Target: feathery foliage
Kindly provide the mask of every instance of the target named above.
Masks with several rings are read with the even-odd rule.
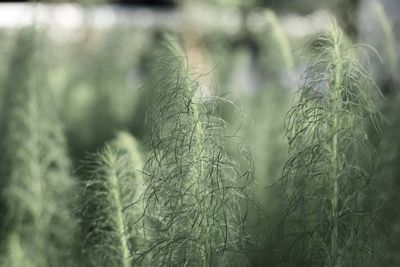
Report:
[[[1,246],[2,254],[0,262],[4,266],[36,267],[57,266],[68,266],[69,253],[71,242],[71,235],[73,223],[70,216],[69,195],[73,181],[69,172],[69,162],[65,149],[65,142],[62,130],[47,83],[45,55],[43,48],[45,44],[43,35],[33,28],[24,28],[18,33],[15,45],[4,84],[3,107],[1,122],[1,199],[2,211]]]
[[[126,267],[131,266],[131,254],[138,249],[137,244],[143,242],[143,230],[135,222],[139,221],[143,214],[143,208],[139,207],[138,200],[141,193],[143,182],[142,175],[138,170],[142,170],[143,164],[135,140],[128,134],[123,132],[118,134],[117,138],[98,153],[94,157],[89,163],[91,171],[84,181],[79,206],[81,249],[86,261],[83,266]]]
[[[152,65],[153,81],[146,86],[154,99],[148,115],[148,120],[151,127],[151,135],[148,142],[151,149],[149,159],[145,165],[145,188],[143,198],[146,204],[146,213],[150,218],[146,228],[152,232],[143,250],[135,258],[139,265],[146,257],[152,266],[246,266],[246,259],[241,253],[245,235],[242,228],[246,215],[244,204],[245,190],[251,182],[253,173],[251,164],[242,169],[240,165],[232,160],[225,151],[227,124],[213,115],[215,101],[203,102],[197,91],[199,84],[190,77],[186,60],[173,42],[166,41],[156,55],[156,59]],[[250,161],[250,156],[243,151]]]
[[[373,224],[377,217],[378,204],[375,198],[375,182],[372,178],[374,149],[369,137],[368,126],[372,124],[375,130],[379,130],[377,114],[371,101],[370,89],[374,87],[374,83],[351,53],[352,47],[345,47],[341,30],[334,26],[329,32],[318,40],[319,52],[314,62],[305,72],[304,82],[299,90],[298,99],[288,114],[286,124],[291,156],[284,167],[282,180],[288,203],[287,214],[284,219],[284,226],[287,230],[285,234],[294,240],[288,266],[375,266],[374,259],[376,258],[373,241]]]

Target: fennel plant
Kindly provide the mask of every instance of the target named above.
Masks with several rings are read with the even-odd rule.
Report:
[[[282,180],[288,208],[282,226],[284,235],[293,241],[288,266],[327,266],[331,267],[348,266],[375,266],[377,257],[374,245],[374,229],[378,208],[376,181],[372,177],[374,148],[369,132],[370,124],[375,131],[380,131],[377,112],[371,100],[371,92],[376,86],[370,77],[357,60],[356,55],[353,51],[354,47],[346,47],[341,30],[334,26],[329,32],[317,40],[317,54],[315,60],[305,72],[304,81],[299,90],[296,101],[287,115],[286,126],[290,149],[290,157],[284,168]]]
[[[79,219],[81,243],[81,252],[84,257],[83,266],[125,267],[132,266],[131,259],[144,237],[143,230],[137,222],[141,220],[143,213],[143,209],[140,205],[140,198],[143,182],[141,172],[143,163],[135,140],[128,133],[120,132],[114,141],[107,145],[88,162],[89,172],[83,183],[79,200]]]
[[[36,28],[22,28],[17,35],[15,46],[8,68],[7,78],[4,83],[1,122],[1,192],[0,191],[2,210],[1,249],[0,265],[5,266],[35,267],[58,266],[68,266],[72,264],[70,255],[72,243],[71,235],[74,225],[71,214],[70,192],[73,182],[70,172],[70,165],[66,150],[66,143],[52,95],[52,91],[48,88],[46,55],[45,50],[46,44],[44,36]]]
[[[198,84],[189,73],[187,62],[179,48],[174,42],[164,41],[163,46],[159,49],[151,66],[151,79],[146,86],[151,92],[151,104],[147,118],[152,132],[147,142],[151,152],[144,168],[145,180],[144,199],[146,208],[145,213],[149,217],[146,228],[150,233],[142,251],[136,255],[136,262],[139,266],[146,258],[151,266],[246,266],[247,260],[243,253],[243,245],[247,237],[242,227],[246,218],[246,189],[251,183],[253,175],[252,165],[248,162],[241,164],[233,161],[225,149],[228,127],[223,120],[213,115],[215,108],[215,100],[208,100],[201,97]],[[250,155],[243,149],[243,154],[251,161]]]

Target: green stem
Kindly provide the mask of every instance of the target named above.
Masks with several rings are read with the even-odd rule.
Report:
[[[202,245],[201,253],[202,261],[202,265],[205,267],[211,265],[211,255],[209,255],[209,250],[208,246],[209,242],[209,232],[207,208],[205,206],[206,203],[201,199],[201,195],[205,195],[201,191],[201,189],[204,185],[201,184],[201,177],[204,173],[204,168],[202,160],[201,160],[193,167],[194,175],[195,179],[197,179],[196,183],[195,194],[197,205],[199,205],[199,213],[205,218],[207,226],[207,231],[203,231],[201,235],[200,242]],[[194,160],[201,159],[203,134],[203,131],[201,123],[197,121],[193,134],[194,138],[193,155]],[[193,117],[196,122],[199,115],[198,108],[194,105],[191,106],[191,112]]]
[[[330,142],[331,154],[331,169],[332,171],[331,176],[333,187],[331,201],[332,208],[331,213],[332,219],[331,246],[331,267],[339,267],[341,266],[339,254],[338,243],[338,210],[339,188],[339,169],[338,146],[338,113],[340,112],[341,104],[341,96],[340,92],[341,86],[341,78],[342,66],[340,48],[339,46],[340,42],[339,36],[335,36],[334,44],[333,63],[333,70],[334,74],[333,81],[334,88],[333,89],[333,93],[332,128],[332,132],[333,134]]]
[[[338,257],[338,241],[337,243],[338,237],[338,206],[337,208],[338,200],[338,195],[339,191],[338,186],[338,170],[337,166],[338,162],[337,153],[337,132],[332,137],[331,144],[331,148],[332,154],[331,158],[332,170],[332,175],[333,189],[331,202],[332,206],[332,225],[331,242],[331,246],[332,266],[339,266]],[[337,125],[337,115],[333,115],[333,127],[336,131]]]
[[[129,263],[128,261],[129,255],[129,251],[127,245],[127,241],[125,237],[124,223],[122,211],[121,199],[119,187],[118,182],[118,178],[115,169],[112,169],[112,172],[110,176],[110,191],[115,204],[117,209],[116,218],[116,229],[119,234],[120,240],[119,240],[122,251],[121,250],[122,256],[122,267],[129,267]]]

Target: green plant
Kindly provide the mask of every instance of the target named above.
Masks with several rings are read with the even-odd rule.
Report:
[[[381,28],[383,32],[385,53],[385,62],[388,62],[389,66],[389,73],[392,79],[397,80],[398,78],[398,72],[399,68],[398,63],[398,58],[396,49],[396,45],[395,38],[393,32],[392,27],[386,15],[383,7],[380,2],[375,1],[373,4],[374,11],[378,19]]]
[[[73,227],[70,211],[70,190],[73,183],[69,170],[70,164],[66,152],[66,145],[61,124],[58,118],[54,102],[47,84],[45,55],[44,48],[46,44],[44,36],[33,28],[23,28],[17,35],[15,46],[9,63],[7,75],[3,85],[3,100],[1,118],[1,170],[0,191],[2,213],[1,220],[2,226],[0,230],[1,250],[0,264],[4,266],[35,267],[58,266],[66,266],[70,265],[71,234]]]
[[[131,266],[131,255],[138,249],[138,245],[143,242],[144,236],[143,230],[137,222],[143,217],[143,209],[140,205],[140,198],[143,182],[141,172],[143,163],[135,140],[128,133],[119,133],[116,139],[94,156],[89,162],[90,172],[83,183],[79,206],[80,232],[82,253],[85,257],[84,266],[126,267]]]
[[[287,69],[292,69],[294,65],[294,61],[290,45],[288,38],[284,32],[275,13],[272,10],[268,9],[265,13],[266,19],[274,37],[274,42],[275,40],[276,46],[274,47],[279,47],[280,49],[281,57]]]
[[[143,249],[136,257],[136,262],[139,266],[144,259],[148,259],[150,266],[246,266],[246,258],[241,254],[246,237],[243,231],[243,224],[246,217],[245,207],[246,189],[251,182],[253,173],[251,165],[242,166],[231,159],[224,149],[229,139],[227,135],[227,124],[212,113],[215,109],[215,100],[208,100],[199,95],[198,83],[190,77],[186,60],[175,43],[165,40],[163,46],[155,55],[156,59],[151,66],[153,79],[146,86],[147,90],[151,90],[152,103],[148,115],[148,121],[151,128],[151,133],[148,143],[150,154],[144,168],[145,178],[144,200],[149,221],[146,227],[151,234]],[[244,149],[242,155],[250,157]]]
[[[341,30],[334,26],[329,33],[318,39],[319,48],[314,62],[305,72],[304,82],[300,88],[297,99],[287,116],[286,126],[290,149],[290,157],[283,170],[283,185],[288,207],[282,226],[286,237],[291,238],[293,244],[287,264],[291,266],[375,266],[378,256],[375,252],[374,242],[375,234],[374,229],[379,203],[376,197],[376,182],[372,177],[374,149],[370,136],[369,129],[371,124],[375,130],[379,131],[377,112],[371,100],[371,91],[375,86],[369,75],[358,62],[351,47],[346,47]]]

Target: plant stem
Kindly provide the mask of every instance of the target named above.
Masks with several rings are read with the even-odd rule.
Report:
[[[337,154],[337,133],[334,133],[331,142],[332,158],[331,156],[332,172],[333,191],[332,194],[332,221],[331,246],[332,266],[339,266],[338,257],[338,213],[337,209],[338,199],[339,188],[338,187],[338,170],[337,165],[338,161]],[[333,119],[333,123],[332,127],[336,130],[337,126],[337,116],[334,112]]]
[[[338,114],[341,108],[341,96],[340,92],[341,88],[341,78],[342,66],[340,48],[340,37],[337,33],[335,35],[333,57],[333,73],[334,75],[332,83],[334,87],[333,86],[333,90],[334,98],[333,96],[332,125],[332,133],[333,133],[330,146],[331,146],[331,168],[332,172],[331,175],[333,186],[331,201],[332,209],[332,219],[331,246],[331,258],[332,256],[331,265],[333,267],[340,267],[340,263],[338,249],[338,210],[339,188],[339,164],[340,164],[338,156]]]
[[[116,214],[117,215],[116,222],[116,229],[119,234],[120,240],[120,244],[122,251],[122,267],[129,267],[128,256],[129,258],[129,253],[127,245],[127,241],[125,237],[124,223],[123,216],[121,201],[120,190],[118,183],[118,177],[115,169],[113,167],[110,177],[110,191],[111,195],[115,202],[114,202],[118,210]]]
[[[197,205],[199,206],[199,213],[203,216],[206,221],[206,231],[201,232],[200,243],[202,247],[201,249],[202,265],[206,267],[209,262],[211,267],[211,255],[209,255],[210,250],[208,249],[209,239],[208,214],[207,208],[205,206],[206,203],[203,201],[201,196],[205,194],[204,192],[201,192],[202,184],[202,175],[204,175],[204,170],[203,161],[198,159],[201,159],[203,136],[203,131],[201,123],[198,121],[199,113],[198,109],[195,104],[192,104],[188,112],[191,113],[195,127],[193,130],[193,142],[192,151],[193,161],[198,163],[192,167],[193,177],[195,177],[196,181],[195,196]]]

